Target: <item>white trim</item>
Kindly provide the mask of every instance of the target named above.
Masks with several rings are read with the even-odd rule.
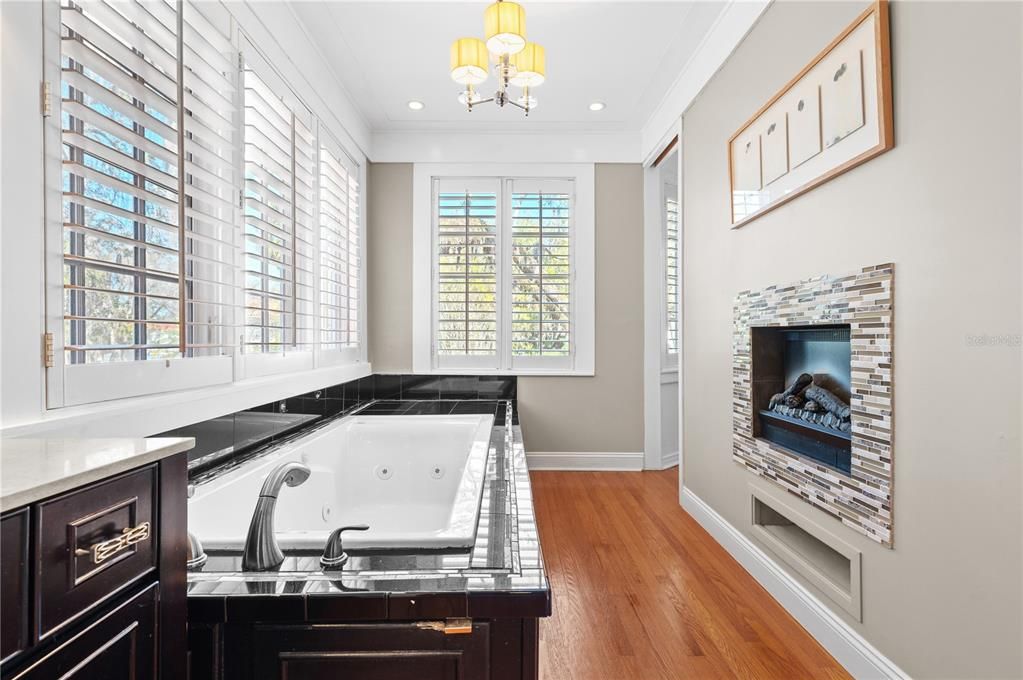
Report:
[[[644,168],[644,223],[643,227],[644,273],[643,277],[644,335],[643,379],[644,383],[644,435],[645,465],[647,469],[665,469],[677,463],[665,464],[666,456],[678,456],[678,451],[665,451],[663,432],[667,421],[664,416],[662,398],[663,386],[678,383],[681,375],[680,366],[682,334],[682,299],[679,295],[679,354],[669,356],[665,351],[666,343],[664,191],[663,165],[657,168],[650,164]],[[679,264],[678,279],[681,285],[684,224],[681,201],[679,199]],[[677,119],[667,138],[677,135],[681,138],[681,120]],[[668,156],[680,163],[680,145]],[[675,415],[678,419],[678,430],[681,436],[681,409]],[[677,198],[681,199],[681,182],[676,182]],[[675,176],[681,176],[677,166]]]
[[[855,678],[909,679],[908,675],[872,645],[798,581],[779,566],[761,549],[688,488],[683,486],[681,494],[681,505],[719,543]]]
[[[486,163],[454,164],[416,163],[413,168],[413,371],[418,374],[491,373],[509,375],[557,375],[590,376],[595,372],[595,192],[593,164],[542,164]],[[572,226],[573,306],[572,332],[573,336],[573,366],[556,366],[546,362],[544,366],[511,366],[510,356],[497,356],[500,366],[437,366],[433,354],[434,227],[433,210],[435,180],[445,178],[491,178],[504,180],[527,179],[565,179],[573,181],[574,191]],[[506,229],[502,229],[499,216],[499,239],[505,239]],[[500,277],[504,268],[503,256],[497,270]],[[503,216],[504,206],[497,211]]]
[[[644,452],[527,452],[527,465],[530,470],[600,471],[643,471]]]
[[[729,4],[724,8],[678,75],[675,81],[642,127],[641,136],[641,159],[652,158],[663,146],[657,146],[662,140],[671,138],[671,133],[665,135],[664,130],[676,128],[675,122],[689,107],[703,89],[749,32],[769,5],[772,0],[730,0]]]
[[[680,458],[679,451],[674,451],[662,454],[661,465],[662,470],[677,466]]]
[[[0,437],[32,437],[57,435],[64,437],[145,437],[193,423],[364,377],[373,373],[369,362],[287,374],[241,380],[228,384],[51,410],[41,418],[31,422],[0,428]]]
[[[199,389],[210,386],[231,383],[233,379],[233,358],[227,355],[140,361],[124,361],[108,363],[63,364],[61,369],[64,375],[64,407],[121,399],[188,389]]]
[[[511,163],[562,163],[566,161],[589,163],[634,163],[640,160],[640,136],[638,132],[580,132],[569,129],[562,131],[512,131],[470,132],[460,129],[451,131],[429,130],[375,130],[372,135],[372,148],[369,155],[374,163],[392,162],[472,163],[483,157],[498,158]],[[464,123],[456,123],[460,128],[464,128]]]

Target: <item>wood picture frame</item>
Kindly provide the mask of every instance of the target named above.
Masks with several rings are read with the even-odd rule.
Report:
[[[889,13],[888,0],[876,0],[863,12],[728,139],[729,204],[731,227],[738,228],[824,183],[894,147],[894,121],[892,93]],[[803,113],[806,119],[797,119],[797,111]]]

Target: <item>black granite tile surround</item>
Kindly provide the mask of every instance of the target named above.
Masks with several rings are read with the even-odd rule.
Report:
[[[399,413],[414,414],[488,413],[492,408],[503,426],[503,412],[498,412],[497,402],[509,401],[516,407],[517,381],[516,376],[434,376],[395,374],[374,374],[356,380],[297,395],[158,434],[153,436],[186,436],[196,438],[196,446],[189,454],[189,470],[194,473],[211,468],[233,457],[249,455],[265,447],[295,436],[324,421],[359,411],[369,414]]]
[[[341,572],[322,572],[316,555],[288,553],[278,572],[242,572],[238,552],[211,554],[202,571],[188,574],[189,620],[212,624],[263,620],[312,622],[343,619],[403,620],[421,618],[476,617],[526,617],[549,616],[551,607],[550,592],[542,560],[520,427],[493,426],[475,545],[468,551],[457,552],[361,553],[353,550],[351,560]],[[437,400],[382,400],[373,402],[369,408],[391,409],[390,414],[406,413],[413,407],[428,409],[487,409],[494,403],[506,423],[513,407],[511,400]],[[235,465],[230,464],[198,474],[192,479],[197,485],[210,481]]]

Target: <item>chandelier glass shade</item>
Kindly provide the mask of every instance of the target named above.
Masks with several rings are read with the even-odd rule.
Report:
[[[489,71],[489,55],[485,44],[481,39],[468,37],[456,40],[451,46],[450,60],[451,76],[454,81],[463,85],[477,85],[486,81]]]
[[[484,39],[465,37],[454,40],[450,50],[450,73],[453,80],[464,87],[457,100],[470,112],[478,105],[493,102],[503,108],[507,103],[521,109],[528,115],[538,102],[530,90],[544,83],[546,76],[545,48],[535,43],[527,42],[525,29],[526,19],[524,7],[514,2],[498,0],[486,8],[484,15]],[[487,80],[491,62],[499,82],[497,91],[491,97],[485,97],[473,88]],[[521,96],[515,97],[507,91],[510,85],[522,88]]]
[[[526,17],[524,8],[519,3],[499,1],[486,8],[484,16],[484,23],[486,46],[492,53],[499,56],[515,54],[521,51],[526,45]]]

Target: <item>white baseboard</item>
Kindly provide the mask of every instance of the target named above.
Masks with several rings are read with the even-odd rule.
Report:
[[[909,676],[868,642],[857,632],[798,581],[776,564],[769,556],[689,489],[682,488],[682,506],[848,671],[854,678],[908,680]]]
[[[678,465],[679,463],[679,452],[676,450],[662,455],[661,468],[659,469],[665,470]]]
[[[561,470],[584,471],[642,471],[644,462],[643,452],[526,452],[527,464],[530,470]]]

